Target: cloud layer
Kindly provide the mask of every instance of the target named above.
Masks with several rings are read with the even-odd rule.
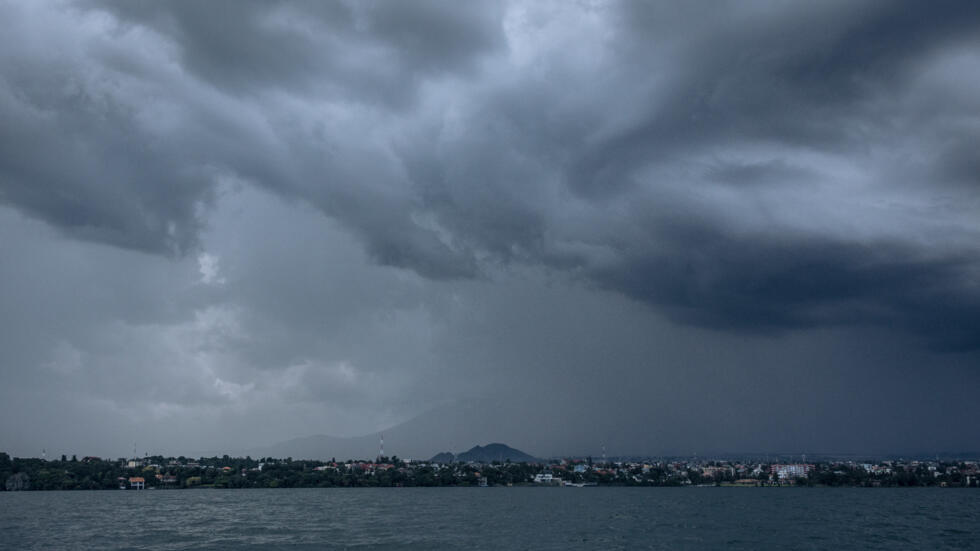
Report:
[[[96,445],[117,448],[146,425],[158,447],[261,444],[276,437],[322,432],[350,435],[381,428],[451,399],[492,398],[532,418],[583,415],[577,431],[545,423],[556,437],[538,454],[587,451],[626,414],[644,424],[669,417],[674,429],[624,431],[622,439],[650,452],[692,447],[919,447],[968,445],[961,431],[932,431],[937,418],[979,413],[956,389],[938,385],[932,397],[912,393],[934,377],[961,387],[980,378],[980,160],[980,8],[970,2],[677,3],[611,2],[278,2],[142,3],[86,0],[0,6],[0,198],[3,352],[6,411],[23,408],[35,422],[4,416],[0,443],[28,452],[42,443],[58,417],[38,412],[35,397],[65,396],[65,409],[106,429]],[[846,424],[845,412],[913,426],[918,444],[904,444],[901,435],[825,429],[822,419]],[[805,413],[763,395],[795,393],[813,391]],[[717,395],[713,405],[698,405],[698,395]],[[850,395],[852,383],[877,389]],[[544,400],[528,388],[554,389]],[[811,426],[805,438],[787,428]],[[744,419],[732,427],[718,417]]]

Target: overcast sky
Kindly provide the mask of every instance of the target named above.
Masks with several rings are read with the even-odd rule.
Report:
[[[172,454],[249,447],[312,434],[360,435],[395,425],[433,408],[478,403],[486,415],[510,418],[503,439],[533,454],[684,453],[720,451],[887,452],[980,451],[980,3],[973,1],[668,2],[538,1],[165,2],[0,0],[0,450],[26,457],[55,452],[120,456],[132,451]]]

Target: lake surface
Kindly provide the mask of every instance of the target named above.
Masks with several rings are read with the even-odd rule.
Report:
[[[380,548],[445,549],[685,549],[725,547],[735,549],[785,548],[804,549],[980,549],[980,491],[963,489],[692,488],[397,488],[230,490],[25,492],[0,492],[0,549],[238,549],[249,546],[265,549],[369,549]]]

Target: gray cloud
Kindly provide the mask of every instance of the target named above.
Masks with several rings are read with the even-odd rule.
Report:
[[[112,12],[123,23],[149,27],[177,46],[183,66],[196,77],[234,94],[253,94],[271,90],[293,94],[297,92],[357,102],[368,99],[405,106],[413,97],[412,89],[427,77],[470,70],[480,57],[504,45],[500,25],[501,6],[491,1],[469,6],[438,0],[408,4],[385,2],[220,2],[203,5],[187,1],[162,4],[102,1],[89,4]]]
[[[976,328],[980,309],[975,287],[976,267],[974,258],[944,255],[938,258],[922,257],[920,252],[890,243],[859,244],[792,236],[730,236],[721,232],[709,233],[698,227],[685,232],[676,225],[658,234],[673,233],[674,249],[638,255],[593,276],[603,285],[664,308],[675,320],[708,327],[766,333],[821,326],[867,324],[903,328],[923,337],[938,348],[975,349],[980,341]]]
[[[901,446],[901,435],[830,432],[820,421],[856,415],[912,426],[926,447],[966,442],[952,430],[931,435],[930,419],[978,413],[956,389],[943,388],[929,376],[976,383],[980,335],[980,228],[977,204],[980,10],[972,3],[825,2],[820,4],[595,2],[580,5],[515,2],[85,2],[0,4],[0,276],[0,372],[8,383],[0,397],[23,408],[51,392],[79,417],[118,434],[139,432],[133,418],[154,426],[161,446],[221,445],[320,431],[348,434],[375,430],[452,399],[488,399],[518,419],[539,418],[548,439],[510,427],[515,440],[586,452],[627,417],[650,429],[637,445],[677,450],[716,441],[718,446]],[[26,449],[38,443],[32,432],[55,421],[38,413],[38,424],[0,421],[2,441]],[[810,436],[795,434],[778,419],[801,415]],[[810,389],[803,412],[794,399],[755,400],[755,395],[797,395]],[[130,438],[87,434],[105,447]],[[942,404],[912,391],[923,386],[944,397]],[[853,382],[874,389],[867,400],[850,388]],[[617,446],[627,447],[638,431],[624,431]],[[577,418],[574,431],[556,420]]]

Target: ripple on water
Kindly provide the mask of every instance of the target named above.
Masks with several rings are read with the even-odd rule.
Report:
[[[237,491],[206,490],[139,492],[0,492],[0,549],[155,549],[159,550],[260,548],[267,549],[365,549],[393,547],[427,549],[691,549],[711,547],[738,549],[794,548],[817,549],[971,548],[980,540],[980,492],[965,490],[920,489],[830,489],[630,488],[549,489],[519,488],[284,489]]]

